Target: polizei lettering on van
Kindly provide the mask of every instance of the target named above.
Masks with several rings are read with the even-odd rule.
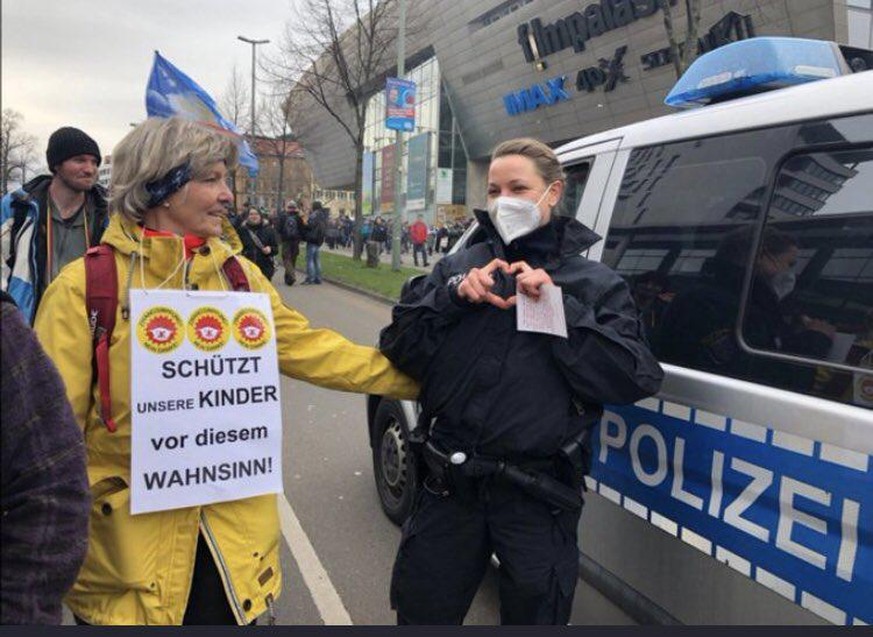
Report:
[[[825,600],[840,600],[840,609],[862,619],[873,595],[873,470],[868,455],[829,447],[822,452],[817,443],[742,422],[665,402],[657,412],[659,401],[651,398],[652,410],[637,406],[611,407],[604,412],[595,446],[593,476],[600,494],[684,540],[689,530],[697,540],[694,546],[754,578],[759,568],[794,586],[795,590]]]

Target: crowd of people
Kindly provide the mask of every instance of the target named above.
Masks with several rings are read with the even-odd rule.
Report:
[[[320,249],[324,246],[331,250],[343,250],[351,252],[354,246],[354,219],[344,211],[335,216],[319,200],[313,201],[309,211],[302,211],[296,201],[288,200],[283,211],[272,215],[258,206],[245,206],[242,213],[230,212],[231,223],[237,230],[243,245],[243,255],[258,265],[267,278],[271,280],[280,259],[284,268],[284,283],[289,286],[294,285],[297,279],[296,268],[302,242],[305,252],[305,285],[322,283],[320,259]],[[475,219],[470,218],[428,225],[419,213],[412,223],[404,221],[401,225],[400,243],[402,256],[412,253],[414,266],[427,267],[432,260],[448,253]],[[364,218],[361,227],[362,243],[375,243],[377,255],[390,254],[392,250],[394,220],[377,216]]]
[[[293,285],[302,242],[306,259],[306,284],[321,284],[320,247],[350,247],[352,227],[347,216],[332,217],[319,201],[304,209],[292,200],[274,217],[252,206],[234,215],[227,177],[237,161],[236,142],[205,125],[176,117],[147,119],[130,131],[114,150],[109,198],[95,183],[101,154],[94,140],[81,130],[64,127],[51,136],[46,154],[50,172],[2,199],[2,515],[2,623],[59,623],[62,599],[79,624],[254,624],[282,594],[277,496],[273,492],[182,506],[170,502],[146,515],[132,512],[134,393],[148,390],[132,350],[152,337],[153,352],[173,343],[175,307],[160,307],[153,332],[146,331],[131,299],[161,288],[215,299],[256,292],[271,312],[270,329],[255,330],[275,352],[281,374],[331,389],[418,400],[432,425],[419,462],[426,474],[398,549],[389,598],[399,623],[462,623],[493,551],[501,557],[500,610],[503,624],[565,624],[569,619],[578,568],[576,532],[590,447],[587,437],[605,403],[630,403],[658,392],[663,373],[648,347],[630,289],[614,271],[579,254],[600,238],[576,220],[551,214],[563,195],[564,177],[554,152],[534,139],[511,140],[495,148],[488,174],[488,208],[474,212],[483,233],[439,262],[403,294],[376,348],[359,345],[328,329],[317,329],[283,300],[271,281],[281,254],[286,285]],[[518,330],[515,306],[523,296],[534,301],[553,285],[561,286],[567,337]],[[429,227],[420,216],[402,230],[416,263],[449,251],[469,222]],[[210,304],[211,321],[187,329],[207,350],[222,328]],[[366,224],[365,239],[389,248],[391,223],[377,217]],[[519,475],[551,487],[536,494],[517,480]]]

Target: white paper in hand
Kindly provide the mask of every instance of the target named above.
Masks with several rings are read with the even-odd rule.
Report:
[[[540,298],[536,300],[519,292],[516,299],[517,317],[517,329],[521,331],[545,333],[567,338],[567,331],[562,292],[561,287],[545,284],[540,287]]]

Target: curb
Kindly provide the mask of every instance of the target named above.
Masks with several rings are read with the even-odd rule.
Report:
[[[322,277],[324,281],[340,288],[360,294],[387,305],[389,306],[393,306],[399,302],[399,301],[356,286],[326,277]]]

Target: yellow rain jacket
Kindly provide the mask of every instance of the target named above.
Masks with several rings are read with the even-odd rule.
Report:
[[[112,413],[119,428],[110,434],[98,416],[99,397],[96,381],[92,376],[92,349],[85,303],[85,260],[77,260],[64,269],[44,294],[35,324],[40,341],[61,372],[78,422],[83,427],[88,453],[88,473],[93,497],[88,554],[75,584],[65,600],[75,614],[91,624],[181,624],[190,592],[198,534],[202,532],[212,553],[238,623],[251,623],[282,591],[279,555],[280,534],[276,496],[269,495],[216,504],[131,516],[129,510],[131,410],[130,399],[130,321],[122,318],[122,308],[127,305],[127,286],[141,287],[141,258],[147,288],[154,288],[175,271],[185,255],[181,238],[146,237],[141,242],[139,228],[115,213],[102,240],[115,248],[120,303],[110,347]],[[284,305],[278,293],[252,263],[239,256],[253,292],[269,293],[275,322],[279,363],[282,374],[328,388],[409,398],[417,397],[418,384],[398,371],[377,350],[352,343],[331,330],[311,328],[304,316]],[[221,262],[234,252],[222,239],[211,238],[165,286],[177,289],[222,290]]]

